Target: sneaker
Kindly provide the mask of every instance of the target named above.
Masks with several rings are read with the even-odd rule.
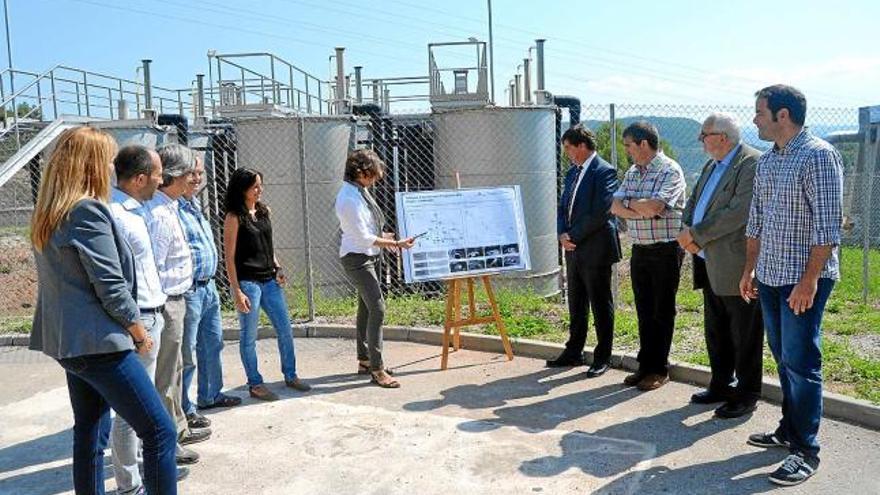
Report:
[[[178,467],[177,470],[177,481],[179,482],[187,478],[189,474],[189,469],[184,467]]]
[[[624,379],[624,384],[628,386],[634,386],[638,384],[646,375],[639,372],[631,374],[627,375]]]
[[[196,412],[192,412],[194,413],[187,414],[186,417],[189,428],[206,428],[211,425],[211,421],[206,417]]]
[[[178,441],[181,445],[187,445],[201,442],[209,439],[212,433],[212,431],[208,428],[190,428],[188,431],[181,434]]]
[[[302,392],[306,392],[310,391],[312,387],[300,379],[296,378],[293,380],[286,380],[285,383],[286,386]]]
[[[747,443],[754,446],[766,448],[780,447],[787,448],[790,446],[788,441],[780,438],[774,431],[769,433],[759,433],[753,434],[748,437]]]
[[[784,460],[782,465],[769,476],[770,481],[776,484],[784,486],[790,486],[797,485],[805,481],[815,473],[819,464],[818,459],[812,460],[807,460],[800,453],[791,454]]]
[[[655,390],[661,387],[666,384],[669,380],[668,376],[664,375],[656,374],[648,374],[637,384],[637,388],[642,391],[650,391]]]
[[[199,461],[200,455],[196,452],[190,449],[178,445],[176,456],[176,465],[189,465],[197,463]]]
[[[279,399],[278,395],[272,392],[264,385],[260,384],[249,388],[249,393],[251,397],[261,400],[266,401],[275,401]]]

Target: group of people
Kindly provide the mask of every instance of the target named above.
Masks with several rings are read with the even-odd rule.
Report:
[[[189,471],[183,465],[199,462],[199,455],[187,446],[211,438],[211,421],[198,410],[240,405],[242,398],[224,394],[221,355],[223,340],[219,296],[215,281],[219,256],[212,227],[203,214],[197,197],[205,167],[196,153],[181,144],[166,144],[155,151],[135,144],[119,149],[110,134],[91,127],[75,127],[62,133],[43,174],[32,222],[32,237],[39,281],[37,303],[30,346],[56,359],[65,370],[74,419],[73,475],[76,494],[104,493],[103,451],[110,443],[118,494],[172,494]],[[260,307],[267,313],[276,330],[285,386],[306,393],[311,387],[298,377],[289,313],[281,286],[286,282],[283,270],[274,254],[269,208],[261,202],[261,174],[245,168],[234,171],[227,187],[224,244],[226,268],[241,327],[240,353],[251,397],[272,401],[279,397],[266,386],[258,370],[255,344]],[[189,388],[197,374],[197,400],[190,399]]]
[[[591,311],[598,339],[586,375],[598,378],[609,368],[614,336],[613,266],[622,258],[618,230],[624,225],[633,243],[630,268],[639,332],[638,370],[623,382],[649,392],[668,382],[668,358],[675,326],[676,298],[685,251],[694,256],[694,287],[703,290],[706,342],[713,376],[708,389],[691,397],[698,404],[721,403],[715,414],[731,419],[753,412],[761,393],[763,330],[778,367],[783,394],[783,417],[776,431],[751,435],[747,441],[756,446],[789,448],[790,454],[769,479],[784,486],[801,483],[819,467],[817,434],[822,410],[821,356],[819,346],[821,315],[839,271],[837,248],[840,242],[842,173],[841,158],[834,148],[805,129],[806,98],[793,87],[776,85],[757,92],[755,121],[760,138],[774,143],[764,155],[742,142],[736,120],[723,112],[708,116],[698,137],[710,157],[689,199],[681,166],[661,151],[658,130],[648,122],[634,122],[623,131],[623,143],[633,163],[619,183],[616,170],[598,156],[595,134],[579,124],[563,133],[563,147],[573,165],[566,174],[557,216],[558,238],[565,255],[571,333],[562,355],[546,363],[552,368],[589,364],[583,351]],[[215,282],[219,256],[212,229],[196,197],[205,168],[197,154],[180,144],[167,144],[155,151],[135,144],[119,149],[109,134],[88,126],[62,132],[42,177],[31,232],[40,283],[30,347],[51,356],[65,369],[74,419],[74,485],[77,493],[103,493],[103,452],[109,440],[119,493],[175,494],[177,482],[200,457],[186,446],[209,439],[211,421],[198,410],[239,405],[242,399],[223,393],[220,299]],[[311,387],[298,376],[289,311],[283,289],[287,278],[274,250],[271,211],[262,200],[263,175],[243,167],[233,173],[226,188],[223,244],[230,294],[240,319],[240,354],[251,398],[278,400],[259,372],[255,345],[261,307],[275,328],[285,386],[306,393]],[[384,176],[385,165],[375,152],[359,149],[349,155],[334,208],[341,227],[339,261],[359,294],[356,327],[357,371],[382,388],[400,387],[382,357],[385,304],[379,281],[380,250],[411,249],[414,238],[400,239],[385,229],[385,217],[369,189]],[[198,376],[196,401],[187,391]]]
[[[596,136],[580,124],[562,134],[563,146],[573,166],[568,171],[557,213],[558,239],[565,253],[570,328],[564,351],[555,359],[546,361],[549,368],[588,365],[584,349],[591,309],[598,339],[585,375],[590,378],[602,375],[609,367],[614,331],[614,305],[611,287],[612,267],[622,258],[617,229],[626,229],[632,241],[630,272],[639,333],[638,370],[624,378],[624,383],[644,391],[656,390],[668,382],[668,359],[675,327],[676,299],[685,252],[693,256],[693,287],[703,291],[705,340],[712,374],[709,388],[690,397],[697,404],[722,403],[714,412],[720,418],[738,418],[754,411],[761,392],[764,331],[777,366],[783,395],[782,418],[775,432],[751,434],[746,442],[759,447],[783,447],[791,452],[769,478],[779,485],[795,485],[808,479],[819,466],[817,433],[822,412],[820,332],[823,311],[835,281],[840,279],[838,253],[842,223],[842,160],[835,148],[805,129],[806,99],[798,89],[778,84],[757,91],[754,122],[761,138],[774,144],[763,154],[743,142],[735,118],[725,113],[712,113],[703,123],[698,138],[709,158],[689,198],[681,166],[663,153],[657,128],[646,121],[634,122],[623,131],[623,145],[633,163],[619,183],[615,169],[596,154]]]

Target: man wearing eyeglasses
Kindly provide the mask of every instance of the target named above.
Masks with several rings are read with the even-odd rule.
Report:
[[[746,257],[745,231],[752,195],[755,172],[759,151],[741,142],[739,126],[730,114],[713,113],[705,121],[698,137],[710,158],[704,166],[700,177],[683,213],[683,228],[677,238],[681,247],[693,255],[694,289],[702,289],[704,301],[704,329],[712,376],[708,389],[693,395],[691,401],[698,404],[724,403],[714,411],[718,417],[736,418],[753,412],[761,393],[763,333],[760,306],[756,301],[745,301],[740,297],[739,284]]]

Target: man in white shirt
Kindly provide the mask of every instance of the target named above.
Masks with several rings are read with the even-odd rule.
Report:
[[[205,440],[210,437],[211,431],[207,428],[199,429],[189,428],[182,406],[182,390],[183,362],[181,353],[186,306],[184,295],[192,286],[193,265],[189,246],[178,216],[179,198],[187,187],[187,183],[195,167],[195,161],[191,151],[180,145],[172,144],[164,146],[158,150],[163,170],[163,183],[151,201],[146,205],[150,212],[149,228],[156,263],[163,292],[168,296],[163,313],[165,325],[157,363],[156,386],[165,405],[177,425],[179,436],[179,445],[185,445]],[[179,447],[178,456],[180,462],[194,462],[195,453]]]
[[[148,213],[142,203],[152,198],[162,179],[162,166],[158,154],[141,146],[129,146],[121,149],[114,161],[118,185],[113,189],[110,206],[114,219],[125,239],[131,247],[135,263],[137,286],[137,301],[141,316],[141,322],[150,334],[156,345],[146,354],[136,353],[151,379],[155,379],[156,365],[164,323],[162,310],[167,298],[161,286],[147,226]],[[117,415],[114,419],[111,434],[112,455],[118,494],[138,493],[144,487],[138,465],[139,440],[136,433],[122,417]],[[186,476],[187,470],[181,467],[179,476]]]

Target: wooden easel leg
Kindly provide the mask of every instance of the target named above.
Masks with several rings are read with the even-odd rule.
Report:
[[[448,361],[449,348],[450,332],[452,327],[454,292],[456,289],[456,282],[453,280],[447,282],[446,309],[446,315],[442,340],[442,345],[441,370],[447,369]]]
[[[509,360],[513,360],[513,352],[507,335],[505,326],[501,317],[492,286],[488,276],[481,276],[490,303],[497,328],[501,337],[503,346],[508,359]]]
[[[454,293],[453,306],[453,310],[454,322],[457,323],[462,320],[461,311],[461,280],[453,280]],[[460,349],[460,327],[456,325],[453,325],[453,336],[452,341],[454,350],[457,351]]]

